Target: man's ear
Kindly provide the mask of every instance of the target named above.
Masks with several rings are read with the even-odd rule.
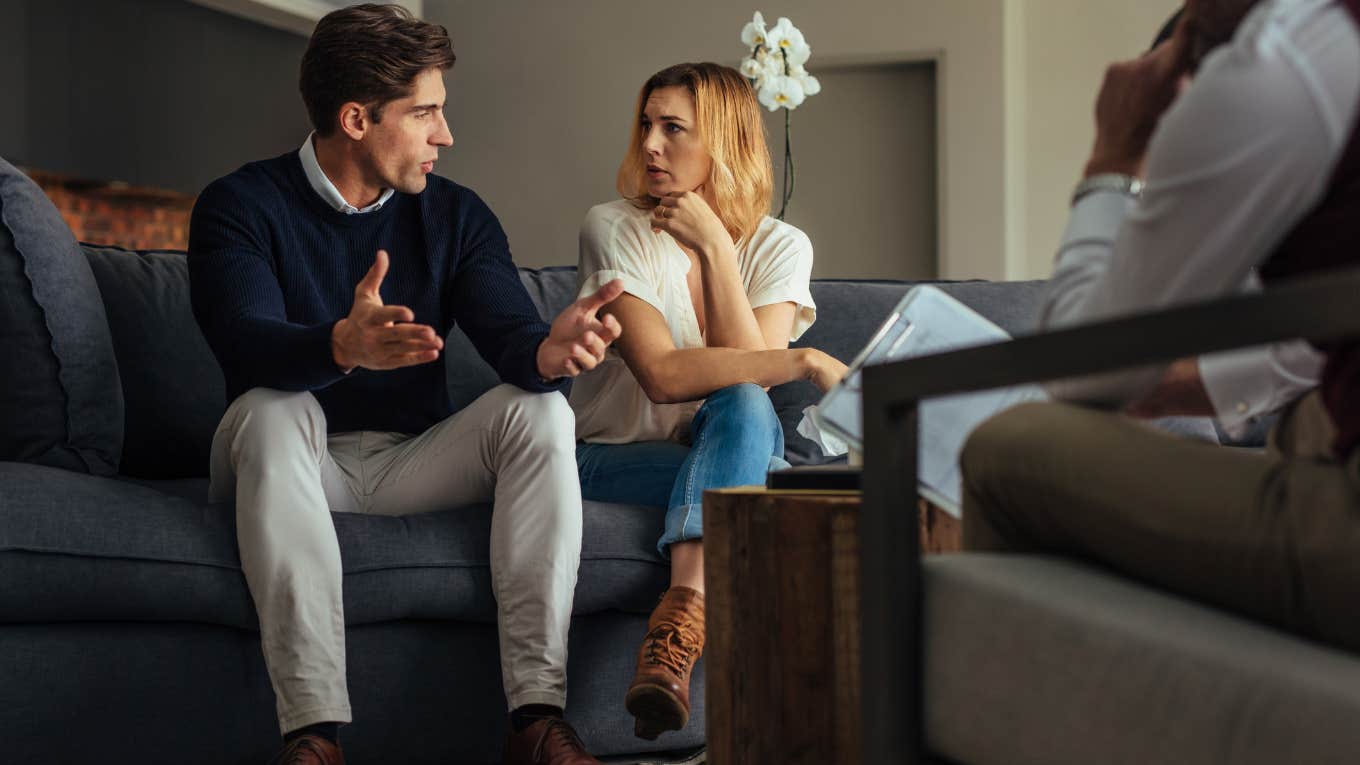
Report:
[[[369,112],[365,106],[357,102],[347,102],[341,106],[338,116],[338,126],[343,133],[353,140],[361,140],[369,129],[371,122]]]

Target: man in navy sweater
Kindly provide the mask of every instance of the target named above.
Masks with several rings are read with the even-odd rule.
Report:
[[[275,762],[344,763],[336,738],[339,725],[352,720],[346,685],[340,554],[330,510],[397,515],[495,500],[490,549],[493,590],[497,601],[504,688],[512,711],[504,763],[567,765],[595,762],[563,719],[566,644],[582,535],[581,503],[574,452],[574,417],[559,389],[565,379],[593,368],[622,329],[611,316],[598,321],[596,311],[622,291],[617,281],[566,309],[550,326],[542,322],[521,283],[497,218],[475,193],[431,173],[439,149],[454,142],[443,114],[443,75],[455,60],[445,28],[414,19],[397,6],[360,6],[333,12],[319,22],[302,61],[300,88],[315,130],[300,150],[248,165],[206,187],[191,220],[189,262],[194,313],[224,371],[231,403],[212,443],[212,500],[235,502],[241,562],[256,608],[285,744]],[[505,382],[459,412],[452,411],[440,356],[443,336],[457,323]]]

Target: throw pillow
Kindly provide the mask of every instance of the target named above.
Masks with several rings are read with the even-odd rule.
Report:
[[[28,462],[108,476],[118,472],[123,436],[123,397],[105,313],[93,275],[71,231],[39,187],[5,160],[0,159],[0,359],[0,460]]]
[[[121,472],[133,478],[166,479],[208,476],[212,437],[227,407],[224,377],[192,314],[186,255],[179,251],[141,252],[87,244],[82,245],[104,301],[125,399],[125,428]]]

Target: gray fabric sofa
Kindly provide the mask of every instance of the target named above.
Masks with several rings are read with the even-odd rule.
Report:
[[[226,406],[223,379],[190,313],[184,254],[77,245],[36,187],[0,159],[0,415],[0,762],[264,762],[277,745],[278,733],[251,600],[238,564],[232,507],[206,504],[207,454],[211,435]],[[487,763],[498,760],[504,717],[487,552],[491,508],[479,505],[397,518],[335,513],[343,561],[350,687],[356,720],[342,734],[352,762]],[[654,551],[663,516],[655,509],[586,503],[584,546],[571,635],[568,715],[592,750],[605,755],[683,749],[703,744],[703,663],[695,672],[690,726],[649,743],[635,738],[622,701],[647,616],[668,581],[668,569]],[[821,317],[803,340],[848,361],[909,286],[903,283],[823,281],[813,286]],[[1039,285],[957,283],[944,288],[1011,331],[1025,329]],[[496,377],[455,329],[446,348],[450,398],[459,406],[496,383]],[[802,382],[771,391],[787,433],[790,462],[820,461],[820,452],[793,430],[816,391]],[[544,316],[552,316],[574,296],[574,268],[522,271],[524,282]]]

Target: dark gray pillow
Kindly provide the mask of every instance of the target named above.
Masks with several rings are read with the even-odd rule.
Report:
[[[132,477],[162,479],[208,476],[211,439],[226,407],[225,381],[218,364],[192,315],[186,254],[178,251],[136,252],[114,247],[82,245],[103,299],[124,393],[126,414],[121,473]]]
[[[117,473],[123,438],[123,396],[103,304],[91,270],[66,223],[38,186],[8,163],[0,158],[0,359],[0,460],[29,462],[101,475]]]
[[[500,380],[495,370],[483,360],[462,330],[455,326],[446,338],[444,355],[447,385],[451,402],[455,411],[465,408],[486,391],[499,384]],[[521,281],[543,319],[549,322],[575,298],[576,267],[567,266],[539,269],[519,268],[519,274]],[[562,393],[569,393],[569,385]]]
[[[823,351],[849,365],[912,284],[898,281],[850,280],[817,280],[810,285],[814,301],[817,305],[818,318],[809,330],[790,347],[812,347]],[[821,392],[809,382],[797,381],[771,388],[770,395],[785,435],[785,459],[794,466],[845,461],[844,456],[831,457],[824,455],[818,445],[797,432],[804,410],[821,399]]]

